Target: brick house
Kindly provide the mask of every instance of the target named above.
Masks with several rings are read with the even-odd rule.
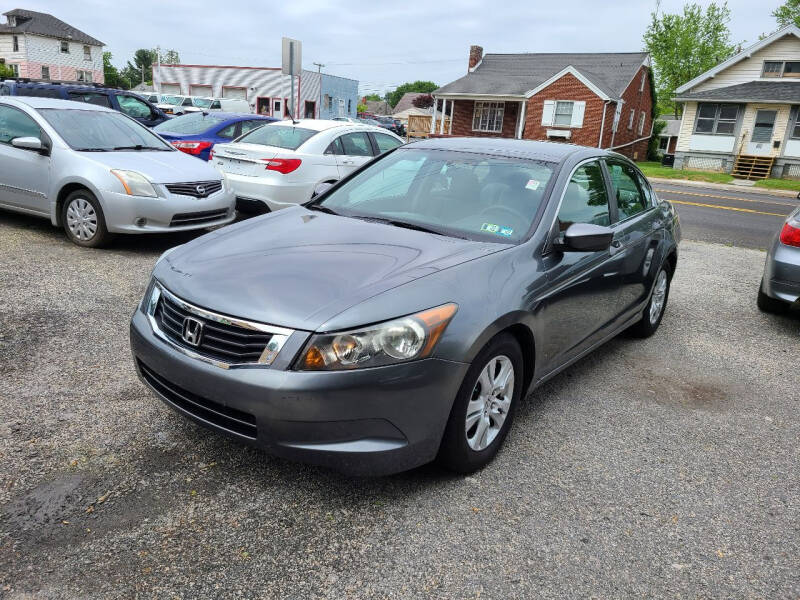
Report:
[[[452,113],[453,117],[447,131],[441,118],[433,121],[431,133],[437,135],[502,137],[536,140],[564,141],[581,145],[611,149],[635,158],[644,158],[652,129],[652,104],[650,59],[647,53],[634,53],[484,54],[481,46],[471,46],[467,74],[433,92],[434,98],[446,104],[445,113]]]
[[[11,67],[16,76],[39,80],[105,83],[102,58],[104,43],[56,18],[50,14],[20,9],[15,9],[4,13],[7,22],[0,25],[0,61]]]

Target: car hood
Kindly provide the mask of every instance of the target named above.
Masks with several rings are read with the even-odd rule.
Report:
[[[154,274],[170,291],[189,302],[223,314],[295,329],[313,331],[341,312],[388,290],[459,264],[506,249],[509,245],[464,240],[308,210],[298,206],[218,230],[179,247],[157,264]],[[424,308],[415,306],[387,306],[387,319]]]
[[[153,151],[133,151],[86,153],[80,154],[110,169],[130,170],[138,172],[144,175],[155,184],[206,181],[217,181],[222,178],[221,174],[208,164],[182,152],[176,150],[171,152]]]

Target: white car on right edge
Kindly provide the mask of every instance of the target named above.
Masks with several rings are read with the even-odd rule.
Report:
[[[281,209],[311,200],[319,184],[336,182],[378,155],[404,144],[402,139],[383,128],[332,120],[303,119],[295,122],[288,120],[272,123],[251,131],[231,143],[215,145],[210,163],[225,174],[234,191],[239,211],[262,213]]]

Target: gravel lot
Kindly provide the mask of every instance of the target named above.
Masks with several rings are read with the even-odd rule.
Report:
[[[184,238],[126,238],[106,252],[78,249],[44,221],[2,213],[0,227],[0,598],[225,597],[300,598],[468,598],[593,597],[797,598],[800,594],[799,440],[797,379],[800,319],[760,315],[754,304],[764,258],[763,252],[685,241],[662,329],[650,340],[617,339],[534,393],[524,402],[499,459],[474,477],[457,477],[430,466],[386,479],[348,479],[333,472],[278,460],[196,427],[161,404],[137,381],[128,350],[128,323],[158,253]]]

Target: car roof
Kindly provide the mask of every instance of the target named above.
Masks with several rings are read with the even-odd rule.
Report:
[[[558,142],[535,141],[504,138],[468,138],[451,137],[447,138],[432,138],[410,143],[405,148],[436,149],[480,153],[500,156],[515,157],[552,162],[561,162],[572,155],[580,153],[589,156],[608,156],[617,154],[603,150]]]
[[[118,112],[113,109],[94,104],[60,99],[24,96],[2,96],[0,101],[12,104],[25,105],[35,109],[48,109],[55,108],[60,109],[83,110],[89,110],[101,112]]]
[[[317,131],[323,131],[334,128],[351,127],[359,125],[345,121],[340,121],[317,119],[300,119],[294,122],[292,120],[286,119],[274,123],[275,126],[296,126]]]

